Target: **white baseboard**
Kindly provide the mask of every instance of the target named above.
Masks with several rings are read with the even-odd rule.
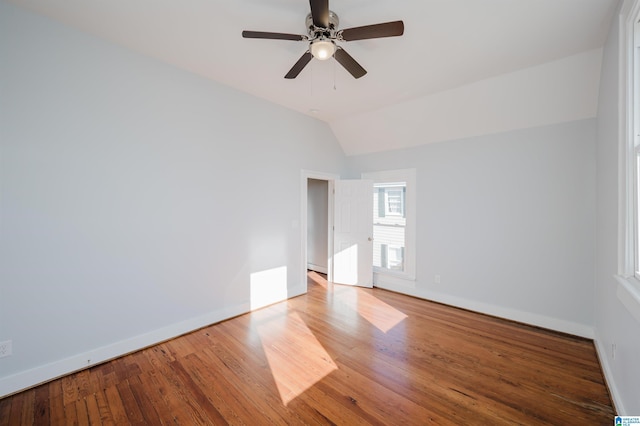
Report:
[[[414,278],[407,278],[399,276],[389,275],[391,274],[375,273],[374,271],[374,287],[386,288],[386,286],[393,286],[397,288],[415,289],[416,285],[416,282]]]
[[[328,270],[326,266],[322,266],[311,263],[308,263],[307,265],[307,269],[325,274],[328,274]]]
[[[0,378],[0,398],[13,394],[40,384],[145,348],[212,324],[249,312],[251,304],[247,303],[212,312],[205,315],[178,323],[102,347],[9,376]],[[593,339],[595,334],[591,327],[553,318],[523,312],[429,291],[419,290],[414,287],[387,283],[378,283],[376,287],[382,288],[418,297],[516,321]],[[612,377],[607,363],[606,353],[596,339],[596,345],[615,404],[620,412],[625,413],[615,388],[609,378]],[[288,298],[299,296],[307,291],[306,286],[298,286],[288,290]]]
[[[222,309],[159,329],[70,357],[9,376],[0,378],[0,398],[7,396],[52,380],[119,357],[185,334],[206,326],[220,322],[252,311],[250,303],[246,303]],[[308,292],[305,284],[287,290],[287,298],[295,297]],[[270,304],[277,303],[286,299],[270,301]]]
[[[433,291],[421,289],[417,289],[413,286],[409,285],[396,284],[387,281],[375,283],[377,287],[401,293],[416,297],[441,303],[485,314],[561,332],[591,339],[595,338],[593,327],[556,318],[531,313],[463,298]]]
[[[609,358],[606,349],[603,345],[602,341],[598,336],[596,331],[596,336],[594,340],[596,350],[603,372],[606,383],[610,393],[611,398],[613,402],[616,415],[633,415],[632,413],[628,413],[625,409],[619,392],[613,379],[613,374],[609,362]]]
[[[288,294],[287,299],[299,296],[303,294],[307,293],[307,286],[305,285],[300,285],[288,290]]]
[[[0,378],[0,398],[7,396],[52,380],[145,348],[193,331],[198,329],[251,311],[250,304],[246,303],[213,312],[140,335],[60,360],[9,376]],[[300,294],[300,288],[296,288],[289,292],[296,295]]]

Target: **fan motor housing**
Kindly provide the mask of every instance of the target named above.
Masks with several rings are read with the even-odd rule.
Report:
[[[329,26],[326,30],[337,30],[339,23],[339,19],[337,14],[333,11],[329,11]],[[313,18],[310,12],[306,17],[305,24],[308,29],[309,35],[313,37],[318,29],[313,23]]]

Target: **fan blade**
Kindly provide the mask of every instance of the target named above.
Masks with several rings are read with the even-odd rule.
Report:
[[[310,0],[310,4],[311,14],[313,19],[313,23],[316,27],[327,28],[329,27],[329,7],[328,0]]]
[[[395,21],[391,22],[377,24],[351,28],[342,30],[339,33],[344,41],[348,41],[388,37],[399,36],[403,35],[404,29],[403,21]]]
[[[312,59],[312,55],[308,50],[294,65],[290,70],[285,76],[284,78],[289,79],[295,79],[303,69]]]
[[[357,79],[365,75],[367,72],[364,68],[349,55],[345,50],[340,47],[334,53],[335,60],[340,63],[353,77]]]
[[[301,35],[281,33],[266,32],[254,31],[242,31],[242,37],[246,38],[269,39],[291,40],[296,41],[302,41],[307,39],[307,37]]]

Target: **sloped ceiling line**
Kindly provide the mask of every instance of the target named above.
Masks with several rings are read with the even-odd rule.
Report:
[[[409,147],[429,143],[445,141],[590,118],[596,117],[602,54],[602,49],[596,49],[548,63],[484,80],[450,90],[399,103],[331,122],[330,126],[348,155],[355,155]]]
[[[330,0],[330,8],[340,16],[340,29],[402,19],[405,25],[404,36],[344,43],[345,48],[369,73],[358,81],[332,61],[313,61],[294,81],[282,78],[307,47],[303,43],[279,40],[251,40],[240,37],[243,29],[305,34],[304,19],[309,10],[308,0],[185,0],[178,2],[161,0],[111,1],[61,0],[0,0],[9,2],[140,53],[329,123],[345,152],[351,155],[553,122],[588,116],[593,106],[593,78],[599,71],[598,49],[602,47],[619,0],[407,0],[398,2],[377,0]],[[502,93],[518,81],[517,96]],[[473,107],[480,104],[486,107],[485,115],[475,113]],[[536,102],[524,103],[525,96],[532,97]],[[587,68],[577,68],[582,60]],[[529,86],[543,91],[533,93]]]

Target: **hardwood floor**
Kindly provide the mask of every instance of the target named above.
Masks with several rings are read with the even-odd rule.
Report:
[[[273,424],[417,424],[458,425],[569,424],[610,425],[614,414],[592,341],[547,331],[377,289],[364,289],[328,284],[321,275],[310,273],[308,294],[203,329],[0,400],[0,425],[62,424],[149,425],[243,424],[248,425]]]

